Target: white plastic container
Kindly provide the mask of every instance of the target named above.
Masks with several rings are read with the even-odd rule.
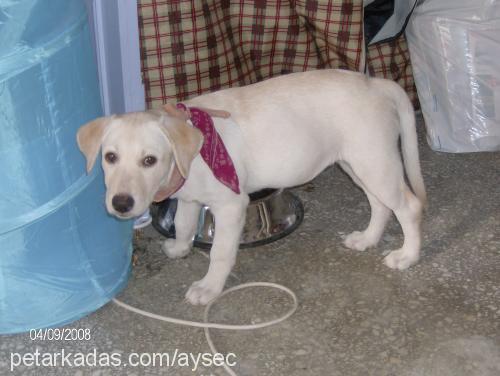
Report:
[[[419,98],[427,129],[428,141],[433,150],[448,152],[465,152],[496,151],[500,150],[500,0],[425,0],[415,10],[407,30],[407,38],[410,50],[413,70]]]

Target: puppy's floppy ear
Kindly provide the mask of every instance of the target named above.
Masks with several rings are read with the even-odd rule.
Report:
[[[167,103],[163,105],[162,110],[164,111],[171,116],[178,118],[184,121],[186,121],[190,118],[190,114],[189,109],[186,109],[186,111],[177,108],[177,107],[170,103]]]
[[[88,174],[94,165],[101,146],[102,139],[106,126],[110,123],[111,117],[100,117],[86,124],[79,129],[77,133],[77,142],[81,151],[85,156],[87,163],[86,168]]]
[[[203,144],[204,139],[202,133],[197,129],[190,126],[178,117],[162,116],[159,125],[161,130],[165,135],[169,141],[172,147],[176,164],[179,171],[183,178],[187,178],[192,160],[194,159],[199,152]]]
[[[170,115],[176,117],[183,118],[181,119],[187,120],[191,118],[191,114],[188,107],[184,110],[178,108],[170,103],[167,103],[163,105],[162,109]],[[213,117],[224,118],[228,118],[232,115],[227,111],[223,110],[213,109],[202,107],[196,107],[199,109],[207,113]]]

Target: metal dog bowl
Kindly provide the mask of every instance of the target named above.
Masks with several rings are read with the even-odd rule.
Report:
[[[246,221],[240,243],[240,248],[256,246],[266,244],[279,239],[293,232],[299,225],[303,219],[304,211],[301,201],[294,195],[288,191],[284,190],[266,189],[250,194],[250,202],[247,209]],[[153,227],[167,238],[175,238],[174,219],[178,201],[174,199],[168,199],[152,207]],[[211,248],[215,231],[215,219],[208,206],[203,206],[200,213],[197,232],[194,239],[194,246],[202,248]]]

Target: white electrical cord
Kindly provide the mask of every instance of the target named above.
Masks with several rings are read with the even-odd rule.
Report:
[[[242,330],[249,330],[267,327],[282,322],[291,316],[298,309],[298,301],[294,292],[285,286],[268,282],[249,282],[232,287],[226,290],[217,298],[208,303],[205,309],[203,317],[203,322],[198,322],[174,318],[160,315],[145,311],[122,302],[114,298],[112,301],[118,305],[128,310],[138,314],[158,320],[180,325],[203,328],[207,342],[213,354],[218,352],[210,336],[209,329]],[[208,323],[208,316],[210,309],[214,303],[222,297],[234,291],[251,287],[269,287],[281,290],[287,293],[293,299],[293,305],[291,309],[282,316],[276,319],[256,324],[239,325],[212,323]],[[223,367],[230,376],[238,376],[227,364],[223,363]]]

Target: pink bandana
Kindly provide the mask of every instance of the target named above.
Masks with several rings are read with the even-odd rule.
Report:
[[[216,130],[212,119],[208,113],[198,108],[194,107],[187,108],[184,104],[178,103],[176,107],[186,112],[190,113],[190,119],[195,128],[199,129],[202,133],[204,137],[204,142],[200,151],[200,154],[218,180],[236,193],[240,194],[239,184],[239,180],[232,160],[228,153],[222,140]]]

